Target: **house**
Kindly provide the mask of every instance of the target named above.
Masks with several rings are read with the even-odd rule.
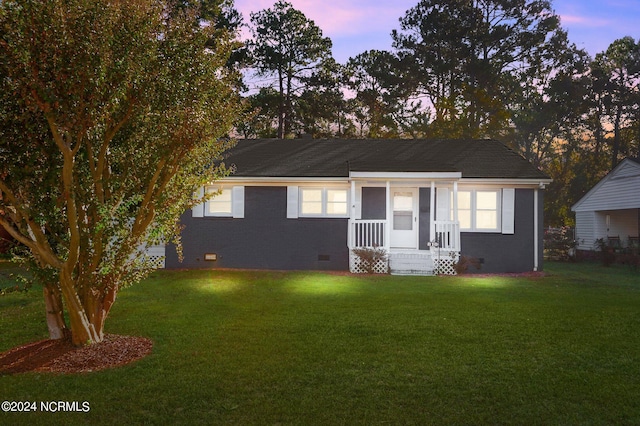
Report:
[[[183,215],[183,262],[179,263],[175,250],[167,249],[166,268],[225,268],[349,270],[360,273],[361,266],[352,249],[360,247],[383,247],[388,254],[388,264],[379,265],[379,270],[400,274],[454,273],[453,266],[462,255],[481,262],[480,272],[492,273],[533,271],[542,269],[543,189],[551,180],[515,152],[495,140],[240,140],[224,162],[236,168],[232,175],[203,190],[222,192],[208,202]]]
[[[570,208],[576,213],[576,238],[579,250],[598,250],[596,240],[600,239],[607,244],[622,248],[638,245],[638,239],[640,228],[640,160],[628,158],[621,162],[578,201]]]

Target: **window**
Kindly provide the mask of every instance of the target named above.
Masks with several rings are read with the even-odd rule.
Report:
[[[468,229],[472,228],[472,216],[471,195],[471,191],[458,191],[458,218],[460,225],[460,229]],[[453,214],[453,201],[452,203],[452,216]]]
[[[219,194],[213,196],[207,203],[206,212],[208,216],[231,216],[232,212],[232,192],[230,188],[223,188]],[[214,193],[218,191],[218,188],[207,188],[208,193]]]
[[[318,188],[300,188],[300,215],[311,217],[348,217],[348,189]]]
[[[498,230],[498,193],[495,191],[476,191],[476,202],[475,227],[479,230]]]
[[[301,215],[322,215],[323,211],[323,189],[301,189]]]
[[[393,230],[413,230],[413,221],[414,197],[412,192],[393,192]]]
[[[215,195],[208,201],[204,204],[204,216],[225,217],[244,218],[244,186],[235,186],[231,187],[207,187],[207,193],[214,193],[221,191]]]
[[[500,190],[460,190],[458,193],[458,218],[461,230],[483,232],[496,232],[500,231]],[[451,217],[453,217],[453,193],[451,194]]]
[[[327,215],[339,215],[343,216],[347,215],[348,211],[347,190],[342,190],[328,189],[327,192],[327,210],[326,208]]]

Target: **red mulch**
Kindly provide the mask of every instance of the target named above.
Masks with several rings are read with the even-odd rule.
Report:
[[[125,365],[142,358],[151,353],[153,342],[149,339],[143,337],[114,335],[106,334],[103,342],[96,344],[80,347],[74,347],[69,340],[44,340],[24,345],[0,354],[0,374],[13,374],[33,371],[40,372],[49,372],[65,374],[91,372]]]

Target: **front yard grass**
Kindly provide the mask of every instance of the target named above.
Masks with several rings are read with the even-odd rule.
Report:
[[[623,267],[604,268],[598,265],[549,263],[544,278],[347,276],[310,272],[221,271],[159,271],[142,283],[121,292],[107,324],[107,333],[148,336],[154,341],[153,353],[143,360],[118,369],[68,376],[38,373],[0,376],[0,401],[89,401],[90,413],[0,413],[0,424],[295,424],[640,424],[640,276]],[[36,286],[29,292],[0,296],[0,352],[25,343],[47,337],[41,292]]]

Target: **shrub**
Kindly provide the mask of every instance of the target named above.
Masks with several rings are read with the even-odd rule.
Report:
[[[616,258],[614,247],[609,244],[608,241],[603,238],[597,239],[595,244],[597,248],[601,254],[601,261],[604,266],[610,266],[615,262]]]
[[[357,257],[359,264],[360,268],[367,272],[371,274],[376,272],[375,268],[377,263],[387,261],[387,253],[385,249],[378,247],[363,247],[352,249],[353,254]]]
[[[566,261],[575,259],[575,249],[577,245],[577,242],[574,238],[574,229],[567,227],[560,228],[551,228],[545,229],[544,236],[544,250],[545,258],[551,260],[559,260]]]
[[[453,264],[453,266],[457,274],[463,274],[467,272],[470,266],[474,266],[476,270],[480,270],[481,266],[481,262],[478,258],[466,256],[460,256],[459,260]]]

